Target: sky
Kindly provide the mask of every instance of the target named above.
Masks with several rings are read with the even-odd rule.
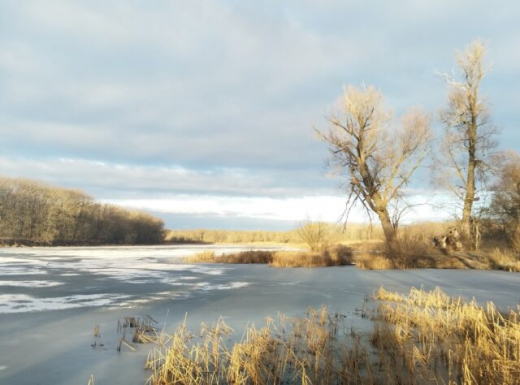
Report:
[[[289,1],[151,1],[0,0],[0,176],[33,178],[61,186],[81,189],[99,200],[145,210],[163,218],[168,228],[289,229],[304,219],[338,221],[346,203],[340,177],[332,177],[326,168],[327,146],[316,139],[312,127],[327,128],[324,117],[331,114],[346,85],[373,85],[382,92],[398,118],[409,106],[423,106],[432,114],[434,131],[441,132],[435,114],[445,105],[447,86],[435,72],[456,70],[455,53],[478,37],[488,43],[488,62],[493,66],[481,89],[491,104],[493,122],[501,128],[500,148],[520,150],[520,30],[518,1],[361,1],[311,0]],[[411,191],[416,201],[434,201],[442,192],[432,191],[427,170],[420,170]],[[450,214],[427,205],[409,214],[408,221],[441,219]],[[351,221],[363,221],[360,211],[352,214]]]

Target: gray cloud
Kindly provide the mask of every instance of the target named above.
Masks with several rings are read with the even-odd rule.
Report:
[[[312,125],[325,126],[323,115],[328,113],[345,84],[373,84],[382,91],[399,116],[407,105],[423,105],[434,112],[444,104],[446,87],[433,71],[454,68],[454,53],[478,36],[487,40],[493,69],[483,86],[493,105],[493,120],[503,128],[502,147],[518,147],[519,96],[520,42],[516,18],[520,7],[514,0],[492,4],[478,0],[422,2],[412,1],[379,2],[327,0],[323,1],[249,2],[196,0],[187,2],[79,1],[4,1],[0,6],[0,150],[0,173],[43,178],[54,183],[83,188],[99,197],[135,197],[141,194],[200,193],[257,196],[287,196],[301,193],[326,194],[335,191],[336,183],[324,177],[322,167],[327,148],[313,138]],[[179,175],[177,170],[187,170],[187,174]]]
[[[252,170],[236,168],[189,169],[177,166],[161,166],[129,165],[80,159],[63,158],[57,159],[33,159],[0,157],[0,165],[3,175],[14,177],[22,175],[28,177],[70,187],[80,188],[97,197],[104,199],[134,199],[138,198],[157,199],[166,198],[176,194],[221,195],[247,197],[273,197],[284,198],[304,195],[308,196],[327,195],[333,188],[335,182],[329,179],[325,185],[319,174],[308,175],[306,170]]]

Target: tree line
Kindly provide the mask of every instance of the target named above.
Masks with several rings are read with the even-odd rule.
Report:
[[[398,258],[402,251],[398,234],[400,218],[414,206],[408,201],[406,187],[410,184],[413,175],[427,157],[435,159],[432,163],[436,184],[454,195],[459,203],[459,226],[467,248],[478,246],[480,231],[478,223],[485,219],[501,226],[511,245],[520,247],[520,189],[519,158],[517,153],[500,154],[496,151],[498,130],[490,118],[489,102],[481,95],[481,83],[489,70],[485,63],[486,46],[482,41],[476,40],[456,56],[459,76],[441,74],[448,86],[447,104],[435,118],[445,128],[439,146],[434,148],[430,114],[419,109],[410,109],[397,123],[393,118],[392,110],[386,105],[383,95],[373,87],[347,87],[339,109],[328,117],[329,127],[325,130],[315,129],[319,137],[328,143],[330,152],[329,165],[336,173],[346,177],[345,188],[347,195],[347,221],[349,209],[360,203],[369,217],[375,216],[381,224],[389,255]],[[484,205],[482,201],[494,191],[491,204]],[[489,182],[492,175],[498,175],[498,183],[493,187]]]
[[[43,183],[31,180],[0,177],[0,241],[5,244],[61,245],[136,244],[147,244],[162,243],[164,235],[164,221],[142,212],[130,211],[117,206],[95,202],[93,198],[81,191],[56,187]]]
[[[167,230],[165,239],[167,242],[178,243],[228,243],[232,244],[266,242],[291,244],[305,243],[309,243],[309,238],[315,238],[314,229],[320,229],[319,241],[315,242],[322,242],[324,238],[333,243],[353,241],[381,240],[381,232],[379,228],[364,224],[350,224],[346,227],[334,223],[318,222],[314,222],[307,220],[298,225],[294,230],[284,231],[247,231],[225,230],[195,229],[197,230]],[[314,239],[310,243],[315,244]],[[326,237],[320,234],[326,234]]]

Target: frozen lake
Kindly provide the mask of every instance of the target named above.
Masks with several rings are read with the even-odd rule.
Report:
[[[356,316],[355,310],[363,305],[364,298],[382,285],[388,290],[406,292],[413,286],[431,289],[439,286],[451,295],[475,298],[481,302],[492,301],[504,310],[518,305],[520,300],[520,274],[494,271],[446,270],[365,271],[352,267],[277,269],[261,265],[228,265],[184,264],[182,257],[207,249],[223,252],[243,250],[240,246],[157,246],[149,247],[19,248],[0,248],[0,383],[17,384],[85,384],[92,373],[98,384],[143,384],[149,374],[142,368],[150,345],[140,345],[137,352],[125,351],[120,354],[116,352],[118,337],[116,331],[117,321],[126,316],[150,315],[171,332],[181,323],[187,313],[188,323],[193,331],[197,331],[201,322],[211,322],[221,316],[239,333],[249,321],[260,325],[268,314],[275,317],[279,311],[291,315],[302,315],[308,306],[318,307],[323,304],[346,315],[353,325],[365,322]],[[94,324],[99,324],[104,349],[92,349]]]

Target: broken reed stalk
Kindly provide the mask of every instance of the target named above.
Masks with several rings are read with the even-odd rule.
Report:
[[[132,343],[155,343],[162,344],[168,340],[159,329],[154,326],[157,322],[154,318],[148,315],[141,317],[125,317],[123,321],[118,320],[117,327],[117,332],[122,334],[117,347],[117,351],[120,352],[123,345],[136,352],[135,346],[131,345],[126,339],[126,330],[130,328],[134,328],[134,333],[132,339]]]
[[[94,336],[95,338],[99,338],[101,337],[100,332],[100,326],[97,324],[95,324],[93,334],[94,332]]]

